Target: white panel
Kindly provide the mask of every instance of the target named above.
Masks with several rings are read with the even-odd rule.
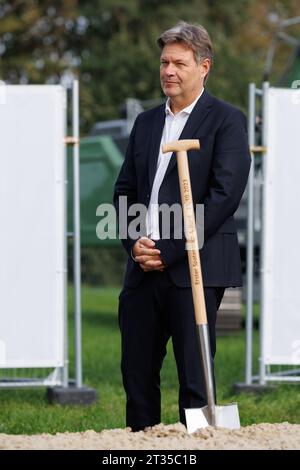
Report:
[[[0,105],[0,209],[1,219],[0,242],[0,368],[19,367],[50,367],[63,365],[64,323],[64,309],[65,299],[64,276],[65,232],[65,147],[63,142],[65,130],[65,113],[66,99],[65,90],[60,86],[17,86],[6,86],[5,98]]]
[[[299,207],[300,195],[300,104],[298,98],[298,90],[270,88],[268,92],[267,118],[267,154],[265,155],[264,196],[263,268],[263,352],[263,363],[268,364],[300,364],[300,231],[300,211]]]

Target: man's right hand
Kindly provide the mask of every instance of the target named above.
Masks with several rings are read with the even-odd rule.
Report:
[[[155,248],[155,242],[147,237],[143,237],[138,240],[133,247],[132,252],[135,260],[139,263],[141,267],[145,272],[154,270],[163,271],[164,267],[163,262],[160,257],[161,251]]]

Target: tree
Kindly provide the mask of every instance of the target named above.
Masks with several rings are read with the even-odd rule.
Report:
[[[78,14],[77,5],[77,0],[53,1],[47,0],[43,1],[33,0],[24,1],[13,0],[1,2],[0,7],[0,73],[1,79],[11,84],[22,83],[57,83],[67,69],[77,65],[76,60],[69,49],[69,34],[76,24]]]
[[[298,0],[214,0],[105,0],[64,0],[29,0],[25,2],[18,0],[0,2],[0,78],[10,83],[66,83],[69,77],[78,76],[80,81],[81,117],[82,132],[87,132],[95,121],[104,120],[120,117],[120,107],[126,98],[132,97],[144,100],[162,97],[159,80],[159,51],[156,45],[156,39],[162,31],[177,23],[180,19],[201,24],[208,29],[213,42],[215,53],[214,66],[207,85],[208,89],[221,98],[228,100],[246,110],[247,102],[247,86],[250,81],[261,82],[266,54],[277,25],[270,20],[277,13],[282,19],[298,15]],[[284,48],[279,50],[274,68],[275,75],[282,68],[288,53]]]

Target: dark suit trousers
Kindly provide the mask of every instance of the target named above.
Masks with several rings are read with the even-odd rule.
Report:
[[[119,309],[119,320],[122,342],[122,353],[121,366],[124,386],[127,398],[126,409],[126,425],[131,427],[135,431],[160,423],[161,417],[160,372],[165,355],[167,342],[172,337],[173,348],[176,361],[179,381],[179,407],[180,421],[185,424],[184,408],[201,407],[206,404],[206,392],[202,374],[199,349],[197,339],[191,288],[180,288],[174,285],[167,272],[157,272],[153,271],[145,274],[140,284],[135,288],[125,287],[120,294]],[[224,288],[212,287],[204,288],[212,355],[214,357],[216,350],[215,325],[217,312],[224,293]]]

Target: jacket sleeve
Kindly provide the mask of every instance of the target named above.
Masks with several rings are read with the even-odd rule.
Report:
[[[126,237],[121,238],[122,243],[129,256],[131,255],[131,251],[136,241],[130,238],[129,239],[128,228],[130,221],[130,217],[128,217],[128,208],[133,204],[137,203],[137,185],[136,170],[134,162],[134,145],[137,122],[136,120],[130,135],[126,153],[124,161],[114,187],[114,195],[113,200],[117,215],[119,226],[122,224],[121,230],[126,232]],[[124,209],[120,203],[120,196],[126,196],[126,213],[119,213]]]
[[[251,162],[247,133],[247,122],[243,112],[236,110],[226,118],[223,124],[217,132],[214,153],[213,163],[208,193],[204,201],[204,240],[206,240],[216,233],[226,220],[236,212],[246,186]]]
[[[235,213],[237,209],[246,186],[251,162],[247,134],[247,122],[243,113],[239,110],[235,110],[226,117],[216,133],[210,180],[207,193],[204,200],[204,242],[216,233],[226,220]],[[161,251],[162,258],[166,265],[170,266],[178,261],[186,255],[185,246],[185,240],[159,240],[156,244]]]

